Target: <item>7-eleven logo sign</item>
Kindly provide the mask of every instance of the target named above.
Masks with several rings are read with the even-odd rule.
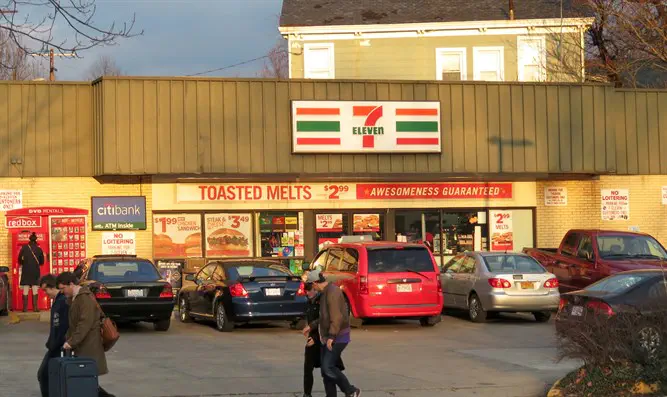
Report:
[[[353,135],[358,135],[362,136],[362,144],[363,148],[375,148],[375,135],[384,135],[384,127],[376,125],[378,121],[383,115],[383,105],[379,106],[353,106],[353,115],[356,121],[356,117],[364,117],[363,126],[354,126],[352,130]]]

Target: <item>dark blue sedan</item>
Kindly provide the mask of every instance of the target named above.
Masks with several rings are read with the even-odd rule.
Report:
[[[182,322],[190,322],[193,318],[214,321],[218,330],[224,332],[231,332],[236,324],[243,323],[278,321],[287,321],[295,323],[304,317],[307,300],[304,283],[281,263],[276,261],[252,259],[230,259],[210,262],[196,274],[187,276],[186,280],[193,281],[194,285],[185,286],[179,292],[179,317]]]

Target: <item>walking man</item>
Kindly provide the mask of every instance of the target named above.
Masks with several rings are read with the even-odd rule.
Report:
[[[320,303],[320,317],[307,326],[303,331],[306,336],[310,334],[311,329],[318,327],[322,344],[321,351],[321,368],[326,396],[333,397],[337,396],[336,385],[348,397],[357,397],[361,396],[361,390],[352,385],[337,365],[341,357],[343,351],[351,341],[350,336],[351,332],[348,308],[343,294],[339,287],[327,281],[319,269],[310,272],[307,281],[313,284],[314,288],[321,292]]]
[[[40,268],[44,263],[44,253],[37,243],[37,235],[33,232],[29,238],[29,243],[24,245],[20,250],[17,261],[22,270],[19,284],[22,289],[23,295],[23,312],[27,312],[28,308],[28,298],[30,290],[32,289],[32,297],[33,311],[38,313],[38,294],[40,274]]]
[[[65,338],[68,328],[68,316],[69,308],[67,304],[66,298],[57,288],[56,277],[50,274],[41,278],[39,282],[41,288],[53,301],[50,318],[50,333],[46,345],[47,351],[38,371],[38,379],[40,386],[42,397],[48,397],[49,393],[48,378],[48,364],[50,359],[58,357],[65,342]]]
[[[96,361],[100,376],[108,373],[106,358],[101,334],[100,321],[102,314],[93,294],[87,286],[78,286],[78,281],[72,272],[63,272],[57,278],[58,289],[71,301],[69,316],[69,327],[64,345],[65,350],[72,350],[76,356],[90,358]],[[99,397],[114,397],[101,387],[99,387]]]

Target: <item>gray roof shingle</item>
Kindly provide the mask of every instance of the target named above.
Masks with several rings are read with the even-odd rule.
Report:
[[[509,20],[509,0],[283,0],[280,26],[318,26],[351,25],[394,24],[443,22]],[[560,18],[560,0],[514,0],[515,19],[535,19]],[[588,17],[593,16],[592,10],[583,6],[573,6],[581,0],[563,0],[563,16],[567,18],[574,17]]]

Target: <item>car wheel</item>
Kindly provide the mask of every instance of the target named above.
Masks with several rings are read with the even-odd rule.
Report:
[[[420,318],[420,325],[423,327],[432,327],[434,326],[441,321],[441,317],[439,316],[432,316],[428,317],[424,317]]]
[[[544,323],[549,321],[551,317],[551,313],[549,312],[534,312],[532,313],[535,319],[538,323]]]
[[[167,319],[163,320],[160,320],[154,323],[153,322],[154,330],[156,331],[165,332],[169,330],[171,322],[171,319]]]
[[[221,302],[216,305],[215,317],[217,330],[221,332],[231,332],[234,328],[234,324],[230,321],[228,316],[225,310],[224,306],[225,305]]]
[[[485,322],[487,317],[487,312],[483,308],[481,302],[479,298],[475,293],[470,297],[469,304],[469,316],[471,321],[479,323]]]
[[[181,297],[179,303],[179,317],[180,321],[184,323],[188,323],[192,321],[192,317],[190,315],[186,298],[185,297]]]
[[[644,325],[637,333],[635,340],[636,349],[640,352],[644,359],[650,360],[655,358],[659,353],[663,343],[662,339],[663,339],[659,329],[651,325]]]
[[[350,303],[347,297],[345,297],[345,300],[347,307],[349,317],[350,325],[351,328],[358,328],[362,326],[363,324],[363,319],[358,318],[354,316],[353,312],[352,312]]]

